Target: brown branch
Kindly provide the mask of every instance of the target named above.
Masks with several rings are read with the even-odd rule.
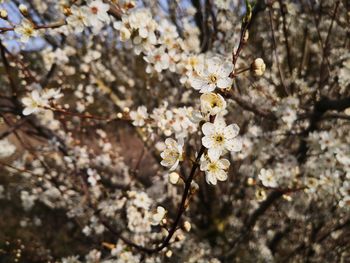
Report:
[[[277,53],[277,43],[275,35],[275,32],[273,24],[272,12],[272,8],[273,7],[269,6],[269,18],[271,31],[272,37],[273,51],[277,65],[278,70],[281,83],[282,86],[285,93],[285,95],[289,95],[289,92],[286,86],[284,78],[281,67]]]
[[[292,73],[293,68],[292,65],[291,56],[289,44],[288,38],[288,34],[286,16],[286,7],[283,3],[282,0],[279,0],[280,12],[281,10],[283,25],[283,32],[285,40],[284,42],[285,44],[287,55],[287,60],[290,76]]]

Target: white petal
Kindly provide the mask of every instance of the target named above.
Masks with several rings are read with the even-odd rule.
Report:
[[[31,105],[33,101],[31,98],[26,97],[22,99],[22,103],[27,106],[27,105]]]
[[[233,67],[232,63],[225,63],[222,65],[221,66],[218,73],[219,73],[220,76],[225,77],[229,76],[232,71],[233,71]]]
[[[23,110],[22,114],[23,112],[23,115],[28,115],[32,114],[35,110],[34,108],[27,107]]]
[[[214,175],[210,173],[206,173],[206,180],[208,184],[216,185],[217,184],[217,180],[215,176]]]
[[[139,28],[139,35],[143,38],[147,38],[148,34],[148,30],[146,28],[142,27],[143,28]]]
[[[207,170],[208,163],[205,159],[204,161],[201,161],[200,166],[200,170],[203,171]]]
[[[230,165],[230,162],[226,159],[220,159],[218,162],[218,167],[224,170],[228,169]]]
[[[203,134],[206,135],[210,135],[214,133],[215,131],[215,127],[213,123],[207,122],[204,125],[203,123],[202,130]]]
[[[214,91],[216,87],[215,84],[211,84],[205,83],[207,84],[203,85],[200,91],[200,93],[205,93]]]
[[[222,181],[228,180],[227,179],[227,173],[225,171],[221,170],[217,172],[216,175],[217,180]]]
[[[222,153],[222,152],[221,148],[209,148],[208,151],[208,155],[211,161],[213,162],[217,161],[220,157]]]
[[[224,128],[224,132],[225,138],[230,139],[234,138],[235,137],[239,134],[239,128],[237,124],[232,124]]]
[[[208,65],[207,69],[209,74],[218,73],[220,69],[220,65],[221,61],[217,58],[211,58],[213,59],[209,59],[207,63]]]
[[[211,136],[206,136],[202,138],[202,142],[203,146],[204,146],[209,149],[210,148],[212,148],[213,147],[215,143],[213,139],[212,140]]]
[[[165,141],[165,144],[168,146],[172,147],[176,147],[177,145],[176,141],[175,140],[171,138],[167,138]]]
[[[231,78],[227,77],[223,78],[220,78],[217,82],[217,86],[220,88],[225,89],[223,88],[228,88],[232,86],[233,80]]]
[[[203,86],[207,85],[207,81],[204,79],[198,76],[194,76],[194,77],[189,78],[191,86],[195,89],[198,90],[202,88]]]
[[[239,138],[234,138],[226,141],[225,146],[227,150],[235,152],[241,151],[242,147],[242,139],[238,137]]]
[[[177,167],[179,163],[179,161],[178,159],[170,169],[170,171],[174,171]]]

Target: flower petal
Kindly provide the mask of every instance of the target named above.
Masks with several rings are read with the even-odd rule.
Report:
[[[217,81],[217,85],[218,87],[223,89],[228,88],[232,86],[233,81],[232,79],[228,77],[223,77],[225,78],[221,78]]]
[[[242,139],[238,137],[239,138],[235,138],[227,140],[225,144],[226,149],[230,151],[236,152],[241,151],[242,147]]]
[[[215,127],[213,123],[207,122],[204,125],[203,123],[202,130],[203,134],[207,136],[208,135],[210,135],[214,133],[215,131]]]
[[[234,138],[235,137],[239,134],[239,130],[240,130],[237,124],[232,124],[224,128],[224,130],[225,138],[230,139]]]

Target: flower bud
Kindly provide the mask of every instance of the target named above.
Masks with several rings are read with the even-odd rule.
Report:
[[[166,257],[170,258],[172,256],[173,252],[170,250],[168,250],[165,255],[166,255]]]
[[[28,9],[26,5],[22,4],[19,5],[19,10],[23,16],[27,16],[28,14]]]
[[[256,76],[262,76],[264,74],[266,67],[266,66],[262,58],[259,58],[255,59],[253,63],[251,65],[251,69],[252,73]]]
[[[191,225],[189,221],[185,221],[183,226],[184,226],[185,231],[188,232],[191,230]]]
[[[1,9],[0,12],[0,17],[5,20],[7,20],[8,16],[8,14],[6,10],[5,9]]]
[[[249,32],[247,29],[244,34],[243,39],[242,39],[244,43],[248,43],[247,42],[249,38]]]
[[[170,183],[175,185],[176,184],[178,183],[179,179],[179,174],[175,172],[173,172],[169,174],[169,181]]]

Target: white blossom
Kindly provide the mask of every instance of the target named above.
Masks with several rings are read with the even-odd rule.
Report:
[[[130,117],[133,122],[132,122],[134,126],[141,126],[145,125],[145,121],[148,117],[147,108],[144,106],[139,106],[136,111],[131,111],[130,113]]]
[[[201,112],[205,114],[216,115],[226,109],[226,103],[224,99],[220,94],[212,93],[205,93],[200,96],[201,105]]]
[[[204,136],[202,139],[202,143],[208,150],[208,155],[211,160],[214,161],[218,160],[225,150],[236,152],[241,150],[242,146],[242,140],[236,136],[239,134],[239,128],[236,124],[232,124],[228,126],[221,120],[217,119],[212,123],[208,122],[203,125],[202,129]]]
[[[217,159],[213,160],[209,158],[202,158],[200,169],[205,172],[207,184],[217,185],[217,181],[223,181],[227,180],[227,171],[230,165],[230,162],[226,159]]]
[[[28,42],[30,38],[36,37],[39,35],[37,30],[35,29],[33,24],[29,21],[25,19],[23,20],[22,20],[21,24],[15,27],[14,31],[20,36],[20,41],[24,43]]]
[[[210,92],[214,91],[216,87],[223,89],[231,87],[233,80],[229,77],[233,69],[232,63],[226,62],[216,57],[206,60],[205,66],[202,64],[196,67],[195,71],[193,73],[190,77],[190,81],[191,85],[195,90],[199,90],[202,93]]]
[[[267,187],[271,187],[273,188],[278,186],[276,179],[276,178],[272,169],[263,169],[265,168],[261,169],[259,174],[258,177],[261,181],[263,185]]]
[[[181,140],[178,142],[171,138],[167,138],[165,141],[166,149],[160,154],[163,160],[161,161],[161,165],[166,166],[164,167],[169,167],[170,171],[172,171],[176,169],[179,163],[182,159],[183,149],[183,141]]]
[[[161,206],[158,206],[156,212],[152,214],[152,218],[150,219],[152,219],[151,224],[154,225],[159,225],[162,220],[164,217],[166,213],[166,212],[165,208]]]

